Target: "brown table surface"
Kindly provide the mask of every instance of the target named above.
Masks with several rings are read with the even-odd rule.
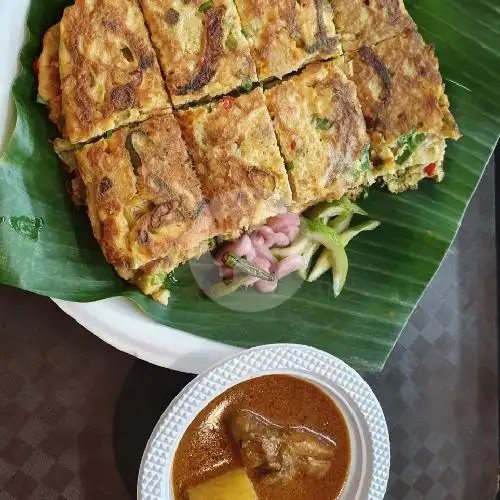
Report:
[[[106,345],[66,316],[48,299],[3,287],[0,296],[0,500],[23,499],[134,499],[137,472],[143,448],[156,421],[170,400],[191,377],[141,362]],[[471,204],[456,242],[413,316],[381,376],[367,376],[386,413],[391,435],[393,462],[387,498],[397,500],[488,500],[494,498],[497,482],[498,449],[497,402],[497,316],[494,193],[494,167],[490,166]]]

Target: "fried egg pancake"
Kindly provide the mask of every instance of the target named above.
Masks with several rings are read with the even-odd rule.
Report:
[[[124,125],[140,121],[169,109],[170,105],[155,53],[149,39],[142,14],[135,0],[83,0],[65,9],[61,23],[60,70],[62,89],[62,103],[68,136],[72,143],[84,142]]]
[[[326,0],[303,0],[299,2],[295,0],[234,0],[242,21],[243,30],[250,43],[252,55],[256,63],[259,79],[264,80],[274,77],[281,78],[285,75],[295,71],[311,61],[326,59],[341,55],[342,51],[339,38],[336,34],[333,18],[332,5]]]
[[[420,181],[427,178],[431,178],[438,182],[442,181],[445,175],[443,167],[446,147],[446,141],[443,139],[436,139],[435,142],[430,143],[426,146],[420,147],[410,162],[404,167],[391,174],[383,175],[382,180],[390,192],[399,193],[409,190],[417,189]]]
[[[213,222],[182,138],[179,125],[171,113],[148,120],[139,125],[123,128],[109,136],[75,151],[78,168],[85,186],[88,211],[94,232],[108,262],[114,266],[121,277],[135,282],[138,275],[154,276],[159,261],[164,275],[188,259],[197,257],[208,250],[211,237],[215,235]],[[153,292],[154,284],[143,280],[141,288],[149,293]]]
[[[267,103],[279,141],[281,151],[285,159],[293,195],[295,210],[301,210],[320,201],[339,199],[349,190],[363,182],[365,174],[369,167],[368,147],[369,141],[355,86],[346,76],[335,61],[311,64],[300,74],[266,91]]]
[[[60,26],[61,25],[57,24],[47,31],[43,39],[43,48],[39,60],[38,89],[38,95],[44,100],[48,107],[49,111],[49,119],[58,126],[60,131],[64,136],[64,120],[62,114],[62,108],[61,85],[59,69]]]
[[[178,106],[203,99],[228,93],[242,86],[249,88],[256,79],[256,70],[250,54],[248,43],[242,33],[239,17],[232,0],[140,0],[141,5],[155,45],[167,83],[168,89],[174,105]]]
[[[280,153],[261,88],[237,98],[227,97],[216,103],[183,111],[178,113],[184,136],[202,186],[203,193],[216,220],[219,234],[237,236],[241,231],[262,224],[267,218],[287,211],[287,207],[291,204],[291,192],[283,160]]]
[[[342,45],[346,51],[356,50],[365,45],[371,46],[406,32],[417,31],[417,27],[405,8],[403,0],[334,0],[334,21],[338,32],[342,38]]]
[[[442,163],[443,148],[439,145],[441,140],[460,137],[457,125],[449,109],[449,102],[446,95],[437,59],[431,46],[425,44],[419,33],[412,33],[406,36],[393,38],[372,47],[363,46],[348,64],[348,71],[355,84],[371,140],[371,156],[374,168],[373,173],[375,177],[393,173],[401,169],[427,161],[438,164]],[[418,157],[423,150],[423,158]]]

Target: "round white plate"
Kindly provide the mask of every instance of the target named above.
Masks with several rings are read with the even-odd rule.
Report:
[[[346,419],[351,441],[351,465],[346,486],[339,500],[383,500],[386,490],[390,466],[390,445],[387,425],[380,404],[366,382],[352,369],[342,361],[324,352],[310,347],[288,344],[278,344],[258,347],[238,354],[218,364],[192,381],[172,402],[160,419],[154,430],[145,450],[138,478],[138,500],[173,500],[171,480],[171,470],[176,449],[185,431],[196,416],[210,401],[234,385],[257,376],[275,373],[288,374],[301,377],[321,387],[334,400]]]
[[[147,317],[128,300],[124,298],[114,298],[90,304],[74,303],[56,300],[56,304],[64,311],[86,328],[106,342],[123,351],[151,363],[185,372],[198,373],[221,359],[236,352],[235,348],[201,338],[158,324]],[[3,58],[0,67],[0,153],[5,147],[15,125],[15,114],[11,94],[11,87],[19,68],[19,54],[24,41],[26,20],[30,0],[0,0],[0,48]]]
[[[160,366],[190,373],[200,373],[221,360],[242,350],[241,349],[209,340],[162,325],[156,322],[145,315],[129,300],[124,298],[114,298],[101,301],[85,304],[54,300],[59,307],[84,327],[109,344],[138,358]]]

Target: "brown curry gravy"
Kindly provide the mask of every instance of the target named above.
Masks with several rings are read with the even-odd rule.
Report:
[[[173,468],[173,483],[176,500],[188,500],[187,489],[243,465],[237,445],[233,443],[226,424],[228,415],[234,410],[245,409],[255,412],[275,423],[282,425],[303,426],[336,442],[336,450],[329,473],[322,479],[301,475],[287,483],[270,484],[250,475],[258,496],[259,500],[335,500],[344,487],[350,464],[350,444],[347,426],[343,416],[333,401],[318,387],[303,379],[285,375],[270,375],[249,380],[233,387],[212,401],[206,408],[201,411],[186,431],[180,443],[175,456]]]

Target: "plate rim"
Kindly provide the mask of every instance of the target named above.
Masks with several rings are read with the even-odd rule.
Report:
[[[219,342],[203,338],[193,334],[164,325],[148,317],[129,299],[125,297],[113,297],[104,300],[86,303],[71,302],[53,298],[51,300],[65,313],[71,317],[78,323],[100,339],[113,347],[134,357],[158,366],[182,372],[199,374],[227,357],[240,353],[243,349]],[[137,334],[138,329],[142,334]]]

